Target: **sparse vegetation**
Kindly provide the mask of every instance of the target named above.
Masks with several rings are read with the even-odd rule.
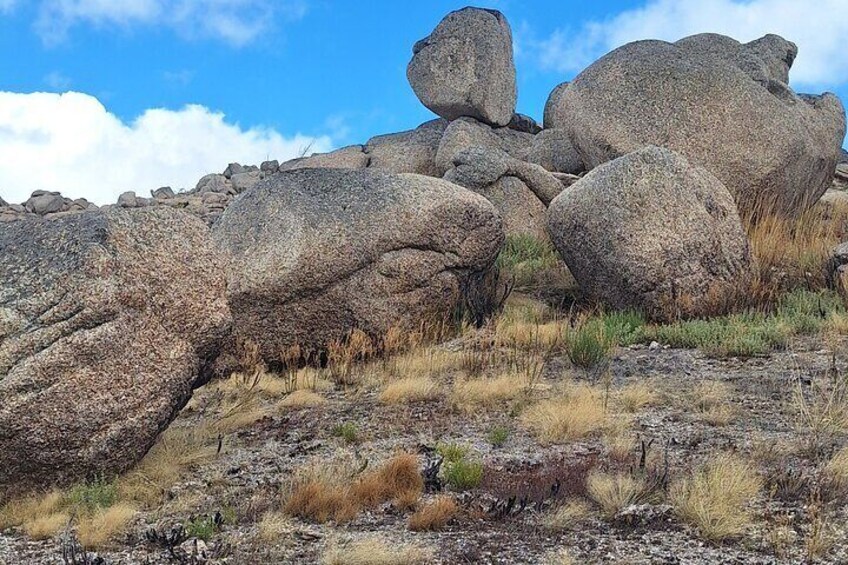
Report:
[[[423,488],[423,480],[419,471],[417,456],[410,454],[398,454],[374,470],[363,473],[364,467],[358,470],[351,461],[329,465],[318,462],[301,468],[293,479],[283,505],[284,510],[289,515],[320,523],[329,521],[346,522],[354,518],[361,509],[373,507],[388,501],[399,500],[404,508],[412,495],[416,500]]]
[[[752,522],[751,503],[758,493],[761,486],[761,481],[751,466],[733,455],[721,454],[710,459],[688,477],[683,478],[672,484],[670,492],[670,501],[681,518],[699,530],[701,535],[710,540],[720,540],[741,535]]]
[[[375,537],[344,544],[338,544],[328,550],[325,554],[323,560],[324,565],[422,565],[428,562],[431,556],[431,552],[419,546],[388,541]]]
[[[632,504],[637,504],[646,492],[646,485],[644,480],[629,473],[616,473],[612,474],[597,471],[593,471],[587,478],[587,491],[590,497],[599,507],[603,515],[608,518],[614,517],[619,511]]]
[[[416,512],[409,518],[409,529],[415,531],[436,531],[441,529],[451,521],[459,513],[460,508],[452,497],[448,496],[439,496]]]
[[[359,442],[359,433],[355,424],[351,422],[344,422],[346,423],[339,424],[333,427],[332,432],[333,437],[342,438],[346,444],[353,444]]]
[[[534,432],[542,443],[557,443],[578,439],[600,430],[605,426],[607,415],[604,407],[603,392],[589,386],[573,386],[565,390],[561,397],[542,401],[528,408],[521,418],[524,424]]]
[[[509,428],[502,426],[496,426],[490,430],[487,436],[488,442],[494,447],[502,447],[506,442],[510,436],[510,432]]]
[[[483,466],[481,462],[465,457],[446,464],[444,474],[445,482],[453,489],[459,491],[469,490],[475,488],[480,485],[483,477]]]
[[[561,531],[570,530],[590,515],[590,509],[588,505],[581,500],[571,500],[553,510],[550,514],[545,517],[543,521],[544,526],[549,529],[555,531]]]
[[[380,400],[385,403],[392,404],[417,402],[431,400],[437,397],[439,393],[439,385],[429,377],[408,377],[389,383],[380,395]]]

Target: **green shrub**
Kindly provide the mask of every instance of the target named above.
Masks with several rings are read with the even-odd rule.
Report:
[[[438,444],[436,447],[437,452],[443,457],[446,463],[454,463],[463,459],[467,456],[470,450],[468,446],[461,445],[457,443],[450,443],[448,444]]]
[[[462,491],[472,489],[480,485],[483,475],[483,467],[482,463],[464,458],[448,464],[445,469],[444,476],[445,482],[455,490]]]
[[[601,317],[605,332],[606,339],[611,343],[617,346],[626,346],[638,343],[643,340],[643,329],[646,323],[644,315],[638,311],[628,310],[626,311],[619,311],[603,314]]]
[[[115,481],[108,481],[101,477],[99,477],[92,482],[80,484],[74,487],[68,492],[67,499],[67,505],[78,510],[90,513],[99,509],[104,509],[112,506],[117,502],[118,496],[118,488]]]
[[[347,422],[335,426],[332,431],[333,437],[338,437],[343,439],[348,444],[358,443],[359,439],[358,430],[355,424],[351,422]]]
[[[501,447],[505,444],[508,439],[510,434],[510,430],[506,427],[502,426],[495,426],[488,434],[488,440],[491,445],[495,447]]]
[[[569,360],[575,365],[585,369],[594,368],[607,360],[614,344],[608,339],[606,327],[602,318],[593,318],[573,328],[566,329],[565,344],[566,350]]]
[[[217,526],[213,518],[208,516],[201,516],[197,517],[193,517],[186,523],[185,530],[189,538],[197,538],[208,542],[217,530]]]

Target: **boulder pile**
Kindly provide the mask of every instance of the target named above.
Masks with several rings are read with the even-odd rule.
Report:
[[[501,12],[469,7],[447,15],[428,36],[415,44],[406,74],[414,93],[438,117],[408,131],[376,136],[362,144],[282,162],[268,161],[258,166],[228,165],[221,174],[208,174],[187,190],[158,187],[147,196],[125,191],[114,205],[100,206],[39,189],[21,205],[0,201],[0,418],[0,488],[29,489],[121,472],[138,461],[189,398],[194,387],[210,378],[217,359],[237,340],[253,340],[268,363],[294,344],[319,353],[358,330],[377,341],[393,329],[414,329],[450,317],[472,295],[484,301],[492,291],[495,261],[507,236],[531,236],[552,241],[588,299],[616,308],[637,308],[658,321],[708,314],[712,306],[728,299],[756,267],[743,224],[766,213],[796,217],[831,188],[848,186],[848,156],[841,149],[846,127],[844,107],[834,95],[795,94],[787,85],[797,46],[773,34],[746,44],[710,33],[671,42],[639,41],[613,51],[549,94],[542,124],[516,111],[517,92],[511,28]]]

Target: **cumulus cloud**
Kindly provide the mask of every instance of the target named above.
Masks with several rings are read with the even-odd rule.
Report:
[[[302,0],[66,0],[42,0],[35,27],[45,44],[53,45],[63,42],[72,28],[78,25],[87,24],[107,29],[117,27],[128,29],[135,25],[165,26],[170,28],[186,39],[208,38],[217,39],[238,46],[245,45],[270,28],[278,18],[299,19],[305,14],[306,5]]]
[[[800,52],[791,72],[792,83],[801,85],[829,87],[848,83],[848,52],[844,44],[848,31],[848,0],[819,0],[814,6],[795,0],[650,0],[641,7],[622,12],[605,21],[589,21],[574,29],[560,29],[544,40],[534,43],[542,66],[564,72],[578,72],[609,50],[632,41],[642,39],[660,39],[672,41],[697,33],[714,32],[725,34],[744,42],[750,41],[768,33],[777,33],[799,45]]]
[[[331,150],[332,141],[329,136],[311,137],[298,134],[287,138],[271,128],[245,128],[226,121],[225,115],[198,105],[190,105],[180,110],[149,109],[131,123],[126,123],[110,112],[94,97],[83,93],[20,93],[0,92],[0,197],[10,202],[22,202],[35,189],[57,190],[71,198],[84,197],[98,204],[113,203],[121,192],[134,189],[139,195],[148,195],[150,190],[164,185],[191,188],[201,176],[210,172],[219,172],[231,161],[255,165],[266,159],[284,160],[298,156],[308,147],[311,153]]]

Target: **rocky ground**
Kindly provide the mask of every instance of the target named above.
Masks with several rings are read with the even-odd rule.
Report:
[[[751,359],[712,358],[699,351],[640,344],[616,349],[606,371],[575,368],[563,352],[548,355],[539,379],[492,402],[460,397],[453,385],[473,364],[471,353],[493,331],[483,329],[431,349],[454,360],[431,362],[438,389],[425,401],[387,404],[380,394],[393,379],[385,361],[355,366],[345,387],[324,383],[318,375],[309,381],[324,402],[311,406],[289,406],[279,377],[265,377],[250,396],[235,380],[212,383],[199,390],[160,442],[201,430],[187,450],[205,451],[166,488],[163,497],[136,513],[125,532],[97,552],[103,563],[319,563],[334,548],[353,557],[331,563],[402,563],[403,556],[387,561],[357,561],[352,552],[358,542],[380,538],[397,552],[405,544],[422,548],[425,563],[560,563],[553,558],[564,549],[575,563],[797,563],[807,559],[815,538],[823,543],[815,562],[844,564],[848,558],[845,497],[818,506],[813,496],[813,478],[832,452],[847,444],[843,435],[815,444],[823,451],[812,454],[812,431],[799,414],[798,390],[808,391],[819,379],[848,370],[848,349],[843,339],[815,337],[793,339],[787,349]],[[398,450],[418,454],[421,469],[438,457],[434,448],[455,444],[466,448],[472,459],[482,461],[482,482],[464,490],[447,484],[443,490],[457,502],[460,509],[440,531],[412,532],[407,525],[411,512],[388,502],[363,511],[348,523],[324,523],[285,515],[283,503],[296,472],[312,461],[328,467],[343,462],[372,469]],[[664,472],[672,484],[702,462],[723,452],[733,452],[753,464],[764,485],[751,503],[751,521],[740,535],[710,542],[677,515],[659,486],[653,496],[606,514],[583,486],[589,469],[614,469],[640,474],[641,442],[646,444],[646,468]],[[606,419],[618,422],[573,440],[541,442],[523,416],[533,404],[576,383],[590,384],[609,398]],[[0,563],[60,563],[69,546],[66,532],[39,542],[12,528],[0,535]],[[198,539],[182,536],[175,549],[151,538],[151,531],[167,534],[176,524],[187,525],[220,512],[220,524]],[[586,501],[587,512],[566,528],[545,526],[556,508],[576,498]],[[702,383],[725,383],[727,394],[705,404]],[[528,498],[527,508],[502,511],[511,496]],[[641,396],[633,383],[648,383],[649,398],[626,401]],[[493,446],[493,429],[507,429],[502,445]],[[417,507],[442,495],[425,491]],[[804,477],[808,483],[789,485],[792,477]],[[548,484],[566,485],[552,496]]]

